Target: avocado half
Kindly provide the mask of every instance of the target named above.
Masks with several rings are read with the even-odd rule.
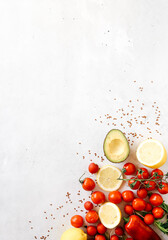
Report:
[[[113,130],[109,131],[105,138],[103,147],[105,155],[109,161],[117,163],[124,161],[128,156],[130,151],[129,144],[125,136],[122,131],[121,131],[117,129],[111,129]]]

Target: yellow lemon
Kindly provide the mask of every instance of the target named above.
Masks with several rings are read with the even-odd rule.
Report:
[[[100,188],[104,190],[105,191],[113,191],[118,190],[122,183],[122,180],[117,180],[121,174],[121,170],[116,167],[109,165],[105,165],[98,171],[97,178],[97,182]]]
[[[62,240],[87,240],[87,234],[84,233],[81,229],[77,228],[71,228],[67,230],[62,234],[61,239]]]
[[[99,209],[99,217],[102,224],[107,228],[111,229],[115,227],[120,223],[121,219],[121,212],[119,208],[116,204],[109,202],[107,202],[103,204]]]
[[[144,165],[151,168],[158,168],[160,167],[166,162],[167,158],[167,153],[163,145],[159,141],[152,139],[147,139],[140,144],[137,149],[136,155],[139,162]]]

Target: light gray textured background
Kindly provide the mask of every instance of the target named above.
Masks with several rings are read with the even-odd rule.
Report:
[[[113,126],[93,120],[107,113],[115,115],[116,109],[126,107],[131,98],[137,111],[136,116],[140,110],[135,103],[137,98],[145,104],[144,110],[151,123],[154,119],[152,105],[156,101],[161,113],[159,131],[163,132],[161,136],[155,132],[155,124],[149,124],[153,134],[148,135],[145,126],[133,125],[134,131],[144,134],[144,138],[152,136],[162,141],[168,151],[168,140],[167,136],[168,122],[168,113],[167,108],[168,96],[167,92],[168,68],[168,1],[164,0],[51,0],[0,0],[0,189],[1,193],[0,202],[0,240],[29,240],[47,235],[47,231],[53,226],[48,239],[55,240],[60,239],[61,233],[69,226],[69,219],[78,203],[76,192],[81,189],[77,180],[87,167],[90,159],[87,152],[89,149],[103,155],[102,144],[105,135]],[[65,204],[67,191],[71,192],[72,204]],[[135,150],[140,138],[131,149],[131,153]],[[63,218],[63,213],[69,211],[69,216]],[[49,214],[54,214],[56,220],[50,219]],[[56,211],[56,207],[64,205],[63,209]],[[81,191],[81,195],[87,198],[88,194]],[[47,211],[48,218],[46,221],[44,211]],[[125,121],[126,132],[130,130]],[[117,120],[117,127],[122,129]],[[166,163],[162,169],[168,168]],[[143,92],[138,88],[143,86]],[[130,160],[136,162],[131,156]],[[164,235],[162,239],[168,239]]]

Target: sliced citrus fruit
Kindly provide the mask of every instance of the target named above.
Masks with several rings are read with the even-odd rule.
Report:
[[[97,178],[97,182],[100,188],[104,190],[105,191],[113,191],[119,189],[122,183],[122,180],[117,180],[121,174],[122,177],[121,170],[116,167],[109,165],[105,165],[98,171]]]
[[[67,230],[62,234],[61,239],[62,240],[75,240],[73,239],[78,240],[87,240],[87,234],[84,233],[82,229],[76,228],[71,228]]]
[[[99,209],[99,217],[102,224],[107,228],[111,229],[115,227],[120,223],[121,219],[121,212],[119,208],[116,204],[109,202],[107,202],[102,205],[101,206]]]
[[[158,168],[160,167],[166,162],[167,158],[167,153],[163,145],[158,140],[152,139],[147,139],[140,144],[137,149],[136,155],[139,162],[144,165],[151,168]]]

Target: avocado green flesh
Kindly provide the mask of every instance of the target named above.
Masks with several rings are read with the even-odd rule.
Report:
[[[117,129],[112,129],[107,135],[104,142],[104,151],[106,158],[112,162],[121,162],[125,160],[128,156],[130,151],[128,142],[125,136],[121,131]]]

